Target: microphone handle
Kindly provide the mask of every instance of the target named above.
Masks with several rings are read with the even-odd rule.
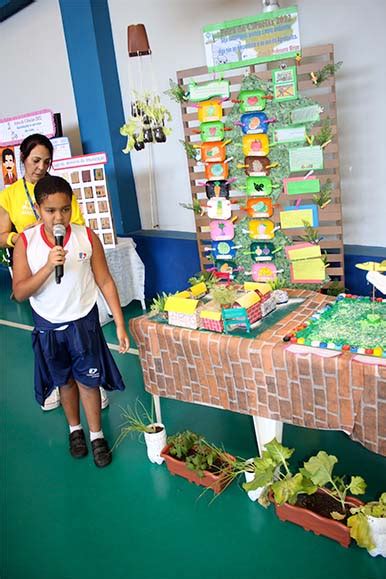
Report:
[[[64,273],[64,269],[62,264],[60,265],[56,265],[55,268],[55,280],[57,284],[61,284],[61,278],[63,277]],[[59,246],[63,247],[63,236],[55,236],[55,241],[56,245],[61,245]]]

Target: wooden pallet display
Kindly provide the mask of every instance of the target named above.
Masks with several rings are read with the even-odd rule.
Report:
[[[332,76],[319,86],[314,85],[310,77],[310,72],[316,72],[328,63],[334,65],[334,51],[333,44],[303,48],[301,64],[297,66],[298,88],[300,94],[313,100],[321,105],[325,111],[320,115],[321,121],[315,124],[311,133],[317,133],[324,119],[330,118],[333,136],[331,141],[324,149],[324,169],[314,173],[323,185],[329,178],[332,184],[331,202],[325,209],[319,209],[319,224],[317,228],[322,238],[320,244],[322,251],[327,253],[328,263],[327,273],[333,279],[344,285],[344,256],[338,137],[337,124],[335,78]],[[237,98],[245,73],[254,73],[264,80],[271,80],[271,69],[279,67],[282,62],[290,66],[297,64],[294,59],[284,59],[271,63],[254,65],[241,69],[227,71],[223,73],[224,78],[230,81],[231,98]],[[206,206],[205,175],[196,161],[188,158],[188,164],[192,197],[200,201],[201,205]],[[200,136],[193,131],[199,127],[196,108],[191,107],[188,102],[181,104],[185,141],[193,144],[200,142]],[[206,269],[211,263],[203,249],[210,238],[208,217],[195,214],[197,238],[201,267]],[[177,71],[177,82],[187,91],[189,82],[194,81],[198,84],[214,79],[213,73],[209,73],[206,66]],[[283,208],[293,202],[288,196],[282,193],[277,201]],[[223,120],[224,122],[234,103],[230,102],[223,102]],[[284,232],[291,239],[304,233],[302,228]],[[276,206],[274,216],[275,224],[279,223],[279,211]],[[313,195],[302,195],[302,200],[311,202]],[[232,201],[242,200],[245,196],[231,196]],[[246,216],[239,211],[232,211],[232,215]]]

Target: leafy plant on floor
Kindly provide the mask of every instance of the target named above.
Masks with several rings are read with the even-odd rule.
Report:
[[[312,482],[300,472],[293,474],[290,469],[288,460],[292,455],[295,449],[290,449],[280,444],[275,438],[266,445],[261,457],[254,458],[249,467],[249,472],[254,472],[254,478],[251,482],[243,483],[244,490],[248,492],[263,487],[263,491],[258,500],[262,506],[267,507],[270,503],[270,496],[273,496],[276,503],[280,505],[284,503],[295,504],[299,493],[314,494],[318,488]]]
[[[144,433],[155,433],[157,427],[153,425],[154,421],[154,410],[153,405],[150,413],[141,401],[137,399],[133,408],[128,405],[125,409],[121,407],[122,413],[121,415],[124,421],[120,426],[120,432],[114,444],[114,448],[118,446],[129,434],[136,433],[140,435]]]
[[[353,507],[350,509],[351,515],[347,521],[347,525],[350,529],[350,534],[359,546],[370,550],[375,547],[368,520],[369,516],[376,518],[386,518],[386,492],[383,492],[378,501],[372,501],[367,503],[360,507]]]
[[[333,469],[338,460],[334,455],[329,455],[324,451],[319,451],[317,455],[312,457],[306,462],[300,472],[302,475],[327,494],[339,502],[343,513],[349,503],[346,498],[348,492],[354,495],[360,495],[365,493],[366,488],[366,484],[363,478],[359,476],[351,476],[350,481],[346,484],[345,477],[333,476]],[[333,511],[330,516],[337,520],[341,520],[345,518],[345,514],[340,513]]]

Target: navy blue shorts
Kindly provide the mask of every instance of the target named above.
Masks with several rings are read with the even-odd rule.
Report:
[[[33,312],[35,325],[32,335],[32,339],[35,356],[35,397],[39,404],[43,404],[54,388],[66,385],[72,378],[88,387],[97,387],[102,386],[107,390],[121,390],[125,388],[122,377],[108,348],[100,326],[97,307],[95,305],[90,313],[83,318],[69,323],[67,328],[63,330],[54,329],[67,324],[51,324]]]

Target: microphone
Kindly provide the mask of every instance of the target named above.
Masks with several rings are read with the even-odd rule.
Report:
[[[55,244],[63,247],[63,243],[66,230],[65,226],[61,224],[56,224],[53,228],[53,232],[55,239]],[[64,274],[64,269],[62,264],[55,266],[55,280],[57,284],[61,284],[61,279]]]

